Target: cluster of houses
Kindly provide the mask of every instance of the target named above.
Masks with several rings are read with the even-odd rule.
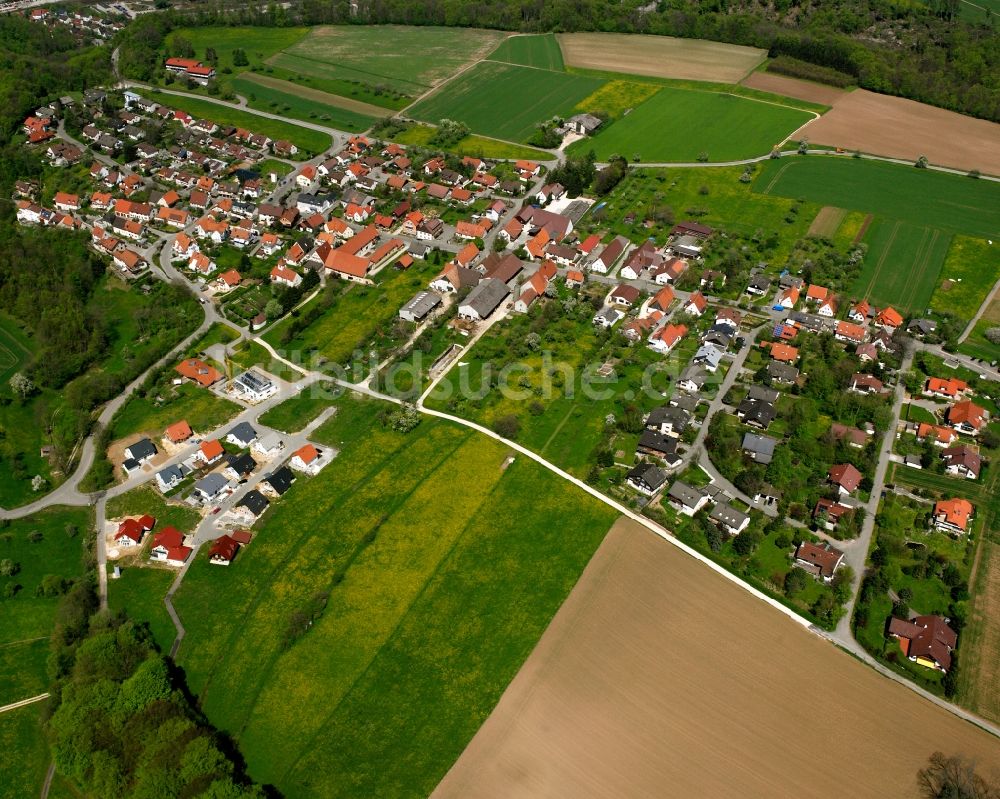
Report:
[[[116,13],[112,6],[102,7],[102,13],[96,13],[91,9],[83,8],[73,11],[63,8],[42,6],[30,9],[26,16],[32,21],[51,27],[60,27],[68,29],[78,41],[96,44],[101,44],[111,39],[124,28],[127,22],[127,15]]]
[[[151,561],[179,567],[185,564],[193,551],[191,547],[186,545],[184,534],[174,526],[166,525],[154,534],[149,554]],[[124,518],[118,525],[117,531],[114,535],[114,541],[117,547],[126,551],[141,547],[145,536],[153,531],[157,521],[149,514],[141,516]]]

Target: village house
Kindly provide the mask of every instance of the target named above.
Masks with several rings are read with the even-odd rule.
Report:
[[[956,403],[949,407],[945,415],[945,422],[960,433],[972,436],[978,435],[988,419],[988,414],[985,409],[977,405],[970,400],[965,400]]]
[[[325,450],[321,450],[311,443],[307,443],[298,449],[293,455],[289,462],[290,468],[311,475],[318,474],[328,461],[324,457]]]
[[[923,666],[946,673],[951,668],[952,654],[957,645],[957,635],[944,618],[933,615],[922,615],[909,620],[892,617],[888,625],[888,635],[899,640],[901,650],[908,659]]]
[[[968,526],[974,512],[973,506],[968,500],[961,498],[953,498],[936,502],[933,511],[933,525],[938,529],[951,534],[960,535],[968,532]]]
[[[152,548],[150,552],[150,560],[161,562],[177,567],[183,566],[193,551],[190,547],[184,545],[184,535],[173,526],[166,526],[154,535]]]
[[[731,536],[737,535],[747,528],[750,522],[750,516],[734,508],[730,505],[723,502],[718,502],[709,513],[709,519]]]
[[[659,492],[666,483],[667,475],[661,468],[651,464],[639,463],[628,472],[626,478],[628,485],[646,496],[652,496]]]
[[[950,475],[958,476],[973,480],[978,479],[981,469],[982,461],[979,453],[966,445],[959,445],[943,450],[942,455],[945,465],[945,472]]]
[[[836,572],[843,562],[844,553],[827,543],[817,544],[807,541],[802,541],[796,549],[794,565],[805,570],[825,583],[831,583]]]
[[[172,464],[165,467],[157,473],[155,478],[160,491],[165,493],[171,490],[181,483],[187,476],[190,472],[189,468],[183,464]]]
[[[239,544],[231,535],[224,534],[213,541],[209,549],[209,560],[210,564],[228,566],[234,559],[239,548]]]
[[[817,526],[832,532],[836,529],[842,517],[846,514],[850,513],[852,509],[848,506],[826,498],[819,498],[812,513],[812,517]]]
[[[507,285],[498,279],[487,278],[480,281],[459,306],[458,312],[460,317],[471,321],[483,321],[493,314],[508,297],[509,293]]]
[[[836,486],[841,495],[850,495],[860,486],[863,476],[852,464],[837,464],[830,468],[828,474],[828,480],[831,485]]]
[[[709,502],[710,498],[706,493],[683,482],[678,480],[671,485],[667,495],[668,502],[677,511],[687,516],[692,517]]]
[[[114,538],[116,545],[127,548],[135,547],[141,544],[144,534],[152,530],[155,524],[155,520],[153,516],[147,514],[137,518],[127,518],[120,523]]]

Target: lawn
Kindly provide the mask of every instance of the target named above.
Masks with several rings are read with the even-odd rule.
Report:
[[[489,60],[497,61],[562,72],[564,68],[562,50],[554,33],[535,35],[514,35],[504,39],[489,56]]]
[[[949,232],[896,220],[878,219],[869,227],[863,240],[868,246],[863,268],[854,285],[852,292],[853,296],[867,298],[878,304],[891,304],[904,315],[924,313],[929,306],[952,236]]]
[[[987,240],[958,235],[953,238],[929,306],[937,311],[949,312],[965,320],[972,319],[992,289],[995,282],[1000,275],[1000,245],[990,244]]]
[[[286,48],[272,63],[307,74],[314,73],[313,67],[293,66],[283,57],[289,55],[316,63],[315,74],[328,78],[355,79],[371,85],[384,85],[415,96],[450,76],[465,64],[482,58],[491,51],[504,34],[495,31],[438,27],[378,26],[324,26],[313,28],[306,37]]]
[[[576,580],[613,519],[613,512],[524,459],[505,467],[507,449],[465,429],[426,419],[409,435],[385,429],[374,419],[383,405],[345,398],[315,437],[340,445],[341,455],[316,478],[299,480],[273,511],[252,544],[228,570],[214,569],[200,556],[188,574],[176,600],[188,631],[179,659],[210,720],[237,737],[252,776],[275,785],[288,797],[428,795],[488,714]],[[281,641],[290,619],[319,592],[327,593],[325,610],[305,635],[284,646]],[[573,536],[564,536],[559,520],[573,512]],[[234,604],[243,610],[236,616],[224,610]],[[498,513],[510,521],[496,526]]]
[[[168,589],[176,576],[173,570],[163,568],[127,566],[122,569],[121,577],[117,579],[109,579],[108,596],[109,607],[112,612],[123,611],[131,618],[139,622],[146,622],[160,651],[168,652],[175,637],[176,632],[163,601]]]
[[[297,145],[300,150],[299,156],[320,153],[331,145],[331,138],[328,134],[302,127],[293,123],[270,119],[259,115],[190,95],[183,96],[172,94],[158,97],[165,105],[185,111],[196,117],[211,120],[219,124],[245,128],[256,133],[264,134],[275,140],[286,139]]]
[[[405,145],[416,145],[436,148],[462,156],[468,155],[488,159],[514,160],[523,159],[541,161],[552,159],[552,154],[530,147],[511,143],[473,134],[468,135],[456,143],[443,148],[429,143],[434,134],[435,128],[429,125],[419,125],[415,124],[392,137],[395,142]]]
[[[288,399],[266,411],[259,419],[261,424],[286,433],[294,433],[304,428],[317,417],[326,408],[335,403],[326,391],[318,384],[305,389],[294,397]],[[330,383],[330,391],[335,387]]]
[[[292,83],[252,74],[234,78],[232,84],[235,91],[246,97],[251,107],[351,132],[360,132],[370,127],[374,121],[373,117],[352,107],[340,107],[352,102],[317,90],[299,87]],[[378,113],[391,113],[387,111]]]
[[[193,430],[202,433],[212,430],[235,416],[242,408],[238,405],[190,382],[175,387],[170,382],[175,375],[172,368],[167,370],[157,389],[144,396],[136,391],[115,415],[110,428],[113,441],[135,433],[143,432],[154,438],[159,437],[167,426],[179,420],[186,420]]]
[[[763,194],[805,199],[815,203],[862,211],[923,226],[984,238],[994,237],[1000,227],[1000,186],[991,182],[872,160],[833,156],[787,156],[765,162],[754,184],[754,190]]]
[[[607,160],[613,155],[623,155],[631,161],[662,162],[692,162],[696,160],[725,161],[764,155],[812,117],[809,113],[795,109],[756,101],[730,94],[664,87],[632,110],[629,114],[599,130],[595,137],[571,145],[570,152],[595,151],[599,160]],[[696,119],[712,121],[697,127],[697,135],[692,135],[692,123]]]
[[[0,796],[4,799],[22,799],[27,796],[39,796],[49,762],[49,752],[41,722],[42,704],[26,706],[0,715],[0,749],[5,754],[0,760]]]
[[[280,352],[302,354],[303,363],[308,363],[308,355],[312,353],[336,363],[347,363],[355,353],[365,349],[373,336],[387,336],[401,306],[423,287],[436,270],[433,266],[419,262],[408,271],[399,271],[389,267],[379,274],[380,283],[373,287],[352,283],[344,284],[332,280],[326,291],[337,292],[331,307],[290,341],[283,341],[284,332],[292,323],[294,316],[287,317],[267,331],[263,338]],[[326,300],[321,293],[301,310],[305,313],[311,307]]]
[[[570,116],[579,102],[590,95],[603,84],[600,79],[496,62],[483,62],[475,65],[458,80],[450,82],[434,93],[407,109],[407,116],[434,123],[444,118],[458,120],[468,125],[473,132],[513,141],[526,141],[535,130],[538,124],[560,115]]]

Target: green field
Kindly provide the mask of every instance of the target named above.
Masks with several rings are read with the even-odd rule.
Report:
[[[370,85],[383,85],[414,96],[450,76],[465,64],[480,59],[490,52],[503,35],[497,31],[435,27],[379,26],[322,26],[311,29],[308,35],[287,48],[272,60],[272,64],[307,74],[316,74],[321,77],[360,81]],[[303,61],[318,64],[316,68],[305,65]],[[287,56],[295,57],[296,61],[289,61]]]
[[[891,304],[904,315],[924,313],[929,306],[932,294],[939,282],[938,277],[953,235],[937,229],[900,221],[880,219],[871,225],[863,239],[869,248],[864,263],[864,268],[855,283],[852,292],[854,296],[867,298],[878,304]]]
[[[266,135],[275,140],[287,139],[307,153],[320,153],[331,145],[331,138],[328,134],[302,127],[293,123],[270,119],[258,115],[189,95],[170,94],[159,97],[163,104],[173,108],[185,111],[196,117],[211,120],[219,124],[245,128],[254,132]]]
[[[338,413],[313,435],[319,441],[337,442],[339,457],[316,478],[299,480],[271,513],[253,542],[229,569],[212,568],[201,554],[185,579],[175,601],[188,632],[178,658],[209,720],[236,738],[253,777],[273,784],[287,797],[428,795],[484,720],[569,591],[614,518],[614,512],[523,458],[505,468],[506,448],[463,428],[426,419],[410,434],[395,433],[375,421],[382,404],[346,398],[338,402]],[[325,610],[302,637],[281,644],[293,615],[310,604],[318,591],[327,594]],[[571,532],[562,522],[572,513]]]
[[[359,132],[367,129],[374,121],[373,117],[331,104],[324,103],[262,84],[245,77],[237,77],[232,80],[233,89],[241,95],[247,97],[250,106],[266,112],[279,114],[352,132]]]
[[[167,591],[176,576],[174,570],[163,568],[127,566],[122,569],[121,577],[117,579],[109,579],[108,602],[111,611],[124,611],[131,618],[148,623],[155,642],[161,652],[169,652],[176,633],[163,601]]]
[[[0,762],[0,798],[5,799],[20,799],[39,796],[49,761],[49,753],[42,726],[42,704],[23,707],[0,715],[0,750],[4,751]]]
[[[428,125],[416,124],[395,135],[391,139],[400,144],[433,147],[462,156],[468,155],[488,159],[501,159],[512,160],[523,159],[541,161],[553,158],[550,153],[530,147],[511,143],[474,134],[470,134],[454,144],[443,148],[429,143],[434,134],[435,128]]]
[[[310,29],[302,27],[283,28],[277,27],[198,27],[194,28],[180,28],[169,35],[166,48],[169,55],[176,55],[178,51],[177,42],[182,39],[187,40],[193,48],[197,59],[205,59],[208,48],[214,49],[218,57],[218,69],[228,67],[235,73],[253,69],[275,54],[293,45],[307,35]],[[233,64],[233,52],[236,48],[244,50],[251,64],[241,66]]]
[[[0,392],[5,396],[10,396],[9,380],[14,373],[20,370],[30,358],[32,353],[31,341],[15,320],[5,314],[0,314]]]
[[[0,559],[9,559],[20,565],[18,573],[11,577],[0,577],[0,591],[13,584],[20,587],[15,596],[2,600],[4,622],[0,631],[0,644],[47,636],[50,632],[58,596],[36,596],[36,591],[48,574],[69,581],[83,574],[83,542],[92,524],[93,515],[89,509],[56,507],[22,519],[14,520],[0,530]],[[67,525],[74,525],[78,532],[72,537],[66,533]]]
[[[664,87],[625,116],[602,129],[593,138],[580,141],[570,148],[571,152],[595,151],[599,160],[606,160],[613,155],[623,155],[631,161],[660,162],[693,162],[706,153],[709,161],[728,161],[764,155],[812,117],[809,113],[795,109],[759,102],[728,94]]]
[[[984,240],[959,235],[954,237],[941,271],[936,289],[931,300],[931,306],[934,310],[952,313],[964,320],[971,320],[989,294],[1000,275],[1000,245]]]
[[[754,184],[754,190],[763,194],[806,199],[815,203],[868,212],[889,218],[982,238],[995,238],[1000,230],[1000,186],[992,182],[872,160],[833,156],[786,157],[765,162]]]
[[[268,330],[263,339],[280,351],[303,353],[303,363],[308,363],[308,355],[313,354],[338,363],[346,363],[356,351],[365,347],[374,335],[387,335],[400,307],[427,283],[438,271],[435,267],[418,261],[408,272],[398,271],[390,267],[380,273],[381,284],[371,286],[331,281],[325,291],[337,293],[330,308],[291,341],[283,341],[284,331],[291,325],[293,318],[288,316]],[[304,311],[325,300],[322,293],[304,307]]]
[[[110,426],[112,441],[135,433],[144,432],[156,439],[168,425],[180,420],[186,420],[193,430],[200,433],[207,432],[221,425],[239,413],[241,406],[190,383],[175,386],[162,385],[158,394],[155,390],[145,397],[135,393],[115,415]],[[166,401],[157,403],[156,396],[163,396]],[[172,378],[175,374],[171,369],[167,374]]]
[[[554,33],[535,35],[514,35],[503,40],[500,44],[489,56],[491,60],[562,72],[565,68],[561,48]]]
[[[297,395],[273,407],[260,416],[259,420],[261,424],[288,433],[294,433],[304,428],[317,417],[326,408],[333,404],[326,391],[315,391],[310,387],[305,389]]]
[[[670,209],[673,219],[696,218],[708,225],[750,237],[760,230],[775,234],[776,248],[763,257],[775,263],[785,263],[797,239],[803,238],[820,207],[806,202],[797,214],[789,215],[796,202],[784,197],[763,195],[753,192],[750,185],[740,182],[743,167],[707,167],[702,168],[675,168],[631,170],[620,184],[576,226],[582,236],[593,232],[621,234],[636,242],[651,236],[664,245],[673,223],[670,215],[663,221],[658,221],[658,213]],[[646,227],[646,218],[655,222],[652,227]]]
[[[434,123],[442,119],[453,119],[466,123],[473,132],[512,141],[526,141],[539,124],[556,116],[572,114],[576,105],[597,90],[602,83],[601,79],[490,61],[476,64],[458,80],[450,82],[433,94],[411,106],[407,111],[407,116]]]

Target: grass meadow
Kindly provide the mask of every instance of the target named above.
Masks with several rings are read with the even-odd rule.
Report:
[[[352,132],[364,131],[374,123],[374,117],[353,109],[337,106],[341,98],[311,89],[298,87],[292,83],[250,74],[232,79],[233,90],[246,98],[250,107]],[[280,85],[265,85],[262,80]],[[287,92],[281,88],[281,84],[288,88]],[[313,95],[304,96],[296,91]],[[345,104],[352,101],[344,100]]]
[[[282,341],[285,329],[291,324],[293,317],[287,317],[268,330],[263,339],[279,350],[313,353],[335,362],[345,363],[379,331],[384,329],[396,319],[399,307],[416,294],[437,271],[434,266],[419,261],[405,273],[389,267],[380,272],[381,282],[374,286],[332,281],[326,291],[340,291],[332,306],[319,318],[288,342]],[[311,303],[320,303],[322,295],[318,295]]]
[[[310,88],[392,110],[400,110],[412,101],[412,92],[416,91],[416,87],[409,87],[405,90],[397,86],[388,86],[377,79],[340,66],[282,52],[270,58],[265,66],[253,74],[264,74],[296,83]]]
[[[774,232],[777,238],[776,251],[769,259],[780,264],[788,257],[795,242],[806,234],[820,206],[808,202],[801,204],[800,213],[790,215],[790,209],[797,205],[796,201],[784,197],[764,195],[753,192],[750,185],[739,182],[743,167],[706,167],[702,168],[666,168],[631,170],[617,187],[577,225],[582,234],[594,232],[621,234],[636,242],[651,236],[659,243],[664,244],[673,222],[657,222],[651,227],[644,226],[647,218],[655,221],[658,210],[670,208],[676,219],[695,218],[711,226],[750,237],[758,230]]]
[[[662,87],[654,83],[614,79],[604,84],[592,94],[578,103],[575,111],[606,115],[612,119],[618,119],[647,100],[659,91]]]
[[[891,304],[905,315],[924,313],[939,282],[938,277],[952,238],[952,234],[933,228],[896,220],[879,219],[870,226],[863,239],[869,248],[862,270],[853,287],[853,295],[870,299],[877,304]]]
[[[450,82],[431,95],[416,103],[407,110],[407,116],[434,123],[444,118],[458,120],[468,125],[473,132],[506,140],[524,142],[533,133],[538,124],[557,116],[570,116],[578,103],[598,89],[602,83],[601,79],[496,62],[480,62],[463,74],[462,79]]]
[[[307,388],[298,394],[269,409],[259,419],[261,424],[286,433],[294,433],[304,428],[322,413],[332,402],[324,393],[314,393],[312,389]]]
[[[496,31],[439,27],[377,26],[352,26],[322,26],[311,29],[308,35],[283,50],[284,54],[331,67],[321,76],[360,80],[370,84],[382,84],[415,96],[452,75],[465,64],[485,57],[504,35]],[[273,62],[279,66],[293,68],[280,56]],[[307,72],[303,66],[295,71]]]
[[[34,704],[0,715],[0,749],[4,753],[0,761],[0,796],[4,799],[22,799],[27,796],[39,796],[49,761],[49,753],[42,726],[42,704]]]
[[[754,190],[762,194],[805,199],[820,204],[867,212],[889,218],[982,238],[994,237],[1000,225],[1000,186],[992,182],[872,160],[833,156],[788,156],[764,163],[754,185]]]
[[[491,60],[561,72],[565,70],[561,48],[554,33],[534,35],[514,35],[504,39],[488,57]]]
[[[462,156],[468,155],[488,159],[500,159],[515,160],[519,159],[536,160],[547,160],[552,158],[552,154],[528,146],[515,144],[474,134],[470,134],[444,150]],[[405,145],[416,145],[442,149],[436,145],[431,145],[429,140],[433,137],[435,128],[425,124],[417,124],[393,136],[393,141]]]
[[[206,432],[219,426],[236,415],[242,409],[236,403],[218,396],[191,383],[185,383],[178,386],[170,386],[163,390],[172,394],[164,403],[157,403],[155,397],[133,394],[123,407],[115,414],[111,426],[111,435],[114,440],[139,432],[146,433],[156,439],[168,425],[180,420],[186,420],[194,431]]]
[[[459,427],[426,419],[410,434],[395,433],[375,421],[382,404],[345,397],[314,437],[340,447],[339,457],[314,479],[301,478],[264,519],[253,542],[227,570],[211,567],[202,555],[192,567],[175,600],[188,631],[179,659],[209,719],[236,737],[254,778],[275,784],[287,797],[428,795],[481,724],[567,594],[613,520],[613,512],[524,459],[508,465],[504,446]],[[281,643],[289,619],[319,592],[328,593],[326,609],[305,635],[288,645]],[[511,523],[495,525],[500,514]],[[572,512],[572,528],[562,524]]]
[[[111,611],[124,611],[130,618],[146,622],[160,651],[168,653],[175,636],[175,629],[163,601],[176,574],[172,569],[140,566],[124,566],[119,579],[109,579],[108,602]]]
[[[1000,243],[990,244],[988,240],[956,235],[953,239],[939,277],[938,284],[931,300],[931,306],[934,310],[952,313],[965,320],[972,319],[989,294],[1000,275]]]
[[[599,160],[607,160],[613,155],[623,155],[631,161],[660,162],[693,162],[706,153],[709,161],[728,161],[764,155],[812,117],[809,113],[796,109],[759,102],[730,94],[664,87],[625,116],[602,129],[591,139],[584,140],[571,146],[570,152],[594,149]]]
[[[177,29],[170,34],[167,41],[167,53],[174,56],[177,52],[176,44],[179,39],[187,40],[194,50],[196,58],[205,59],[207,49],[213,48],[217,54],[219,70],[227,66],[235,73],[254,69],[279,52],[295,44],[307,35],[311,29],[303,27],[280,28],[272,27],[198,27]],[[233,64],[233,52],[237,49],[244,50],[250,63],[242,66]]]

